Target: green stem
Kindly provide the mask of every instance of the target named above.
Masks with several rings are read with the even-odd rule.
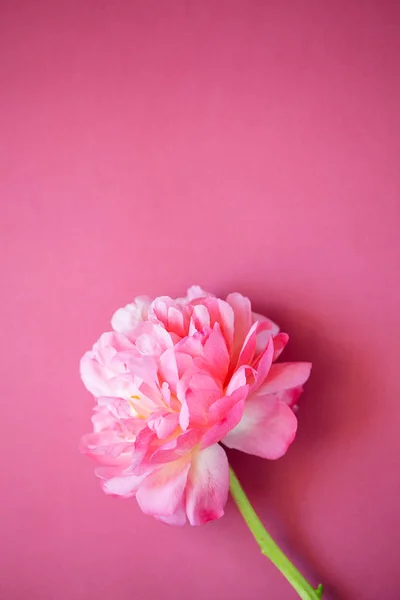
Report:
[[[322,584],[315,589],[308,582],[290,561],[268,533],[261,522],[249,501],[234,472],[230,466],[230,491],[247,525],[261,549],[262,554],[268,557],[284,576],[296,591],[302,600],[318,600],[322,598],[323,588]]]

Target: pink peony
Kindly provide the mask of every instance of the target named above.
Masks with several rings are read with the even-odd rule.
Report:
[[[116,312],[112,319],[112,332],[103,334],[93,348],[81,359],[81,376],[86,387],[96,398],[93,420],[93,432],[83,437],[81,448],[101,465],[95,470],[106,493],[126,497],[135,496],[143,512],[171,524],[182,525],[188,520],[193,525],[199,525],[223,516],[229,488],[229,471],[226,453],[220,444],[268,459],[277,459],[283,455],[295,437],[297,420],[292,410],[310,373],[311,363],[274,363],[289,339],[274,323],[262,316],[252,312],[250,301],[238,293],[230,294],[224,301],[193,286],[185,298],[159,297],[153,300],[143,296]]]

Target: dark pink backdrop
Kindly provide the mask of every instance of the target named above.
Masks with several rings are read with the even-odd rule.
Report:
[[[78,358],[108,326],[111,313],[139,293],[181,295],[188,284],[197,283],[220,295],[236,289],[252,297],[256,308],[278,321],[293,336],[287,358],[312,360],[315,368],[302,402],[299,437],[285,458],[274,463],[232,453],[231,458],[259,514],[290,556],[313,582],[326,582],[328,600],[400,599],[399,455],[400,439],[399,338],[400,334],[399,231],[400,148],[399,3],[387,1],[99,1],[1,1],[0,8],[1,369],[1,600],[229,600],[296,599],[294,592],[257,549],[231,501],[223,519],[201,528],[171,529],[141,514],[134,501],[115,500],[101,493],[90,461],[77,453],[79,437],[90,428],[91,398],[79,381]]]

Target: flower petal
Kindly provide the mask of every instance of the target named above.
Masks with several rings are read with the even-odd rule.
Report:
[[[114,331],[125,334],[133,340],[135,337],[135,330],[138,324],[146,320],[148,315],[148,308],[151,302],[151,298],[144,296],[140,296],[135,299],[133,303],[127,305],[123,308],[118,309],[114,314],[111,320],[111,324]]]
[[[225,396],[219,399],[211,405],[208,416],[210,421],[215,423],[202,435],[201,448],[205,448],[219,442],[231,430],[239,423],[242,417],[245,406],[245,401],[248,395],[249,387],[250,386],[246,385],[234,391],[230,396]]]
[[[186,493],[186,510],[189,521],[192,525],[200,525],[223,516],[229,489],[229,472],[228,461],[225,452],[221,446],[216,444],[206,449],[202,450],[193,456],[192,463],[188,477]]]
[[[114,477],[110,479],[102,481],[102,488],[105,493],[112,495],[120,496],[125,497],[134,497],[144,477],[129,474],[130,475],[120,476]]]
[[[257,390],[264,382],[268,376],[272,364],[274,351],[274,340],[271,336],[268,341],[265,349],[259,357],[254,365],[255,379],[254,383],[252,387],[252,391]]]
[[[214,379],[209,375],[203,372],[199,372],[188,378],[185,398],[188,408],[190,420],[190,424],[203,425],[207,425],[209,407],[222,396],[222,389]]]
[[[185,458],[171,463],[167,463],[148,475],[142,482],[136,494],[137,501],[140,507],[145,514],[157,516],[171,516],[176,512],[181,503],[185,488],[190,464],[189,459]]]
[[[201,298],[212,296],[213,295],[203,290],[200,286],[196,285],[194,285],[188,288],[186,297],[183,300],[187,302],[191,302],[191,301],[196,299]]]
[[[186,517],[186,511],[185,507],[184,496],[179,506],[173,515],[169,516],[161,516],[155,517],[160,521],[165,523],[169,525],[177,526],[181,526],[185,525],[187,520]]]
[[[311,363],[301,362],[295,362],[291,363],[279,363],[272,365],[265,381],[259,389],[258,394],[270,394],[281,391],[281,390],[290,389],[303,385],[309,377],[311,369]]]
[[[228,371],[229,363],[229,355],[226,343],[218,324],[215,324],[214,327],[204,345],[204,367],[216,378],[223,382],[224,382]]]
[[[226,301],[232,308],[234,313],[234,338],[233,347],[232,364],[236,364],[237,360],[245,339],[252,324],[251,304],[249,299],[238,293],[232,293],[227,296]]]
[[[272,395],[254,396],[247,402],[241,421],[221,442],[228,447],[235,449],[267,459],[276,459],[283,456],[294,439],[297,428],[297,420],[290,407],[278,400]]]
[[[288,390],[283,390],[274,394],[275,398],[293,408],[296,404],[303,391],[303,386],[299,386]]]
[[[276,361],[284,349],[287,344],[289,340],[289,338],[288,334],[282,332],[273,337],[274,348],[274,352],[273,361]]]
[[[179,423],[179,417],[178,413],[168,413],[160,411],[159,413],[155,412],[148,418],[147,423],[148,427],[155,433],[159,439],[163,439],[167,438],[174,432],[177,427]]]
[[[262,328],[257,336],[257,343],[256,352],[258,353],[262,352],[265,348],[269,338],[272,336],[274,337],[279,334],[279,326],[272,321],[266,317],[260,314],[253,312],[252,315],[253,322],[258,322],[263,324]]]
[[[96,360],[92,351],[89,351],[85,353],[80,362],[80,375],[85,386],[95,397],[112,395],[112,391],[104,372],[105,370],[103,366]]]

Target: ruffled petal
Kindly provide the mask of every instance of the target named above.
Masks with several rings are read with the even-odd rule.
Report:
[[[205,448],[219,442],[231,430],[239,423],[243,415],[246,400],[250,386],[246,385],[234,391],[230,396],[222,397],[212,404],[209,410],[208,417],[210,423],[213,423],[204,434],[201,443],[201,448]]]
[[[186,297],[182,300],[186,302],[190,302],[196,299],[201,298],[212,296],[213,295],[209,293],[204,290],[199,286],[198,285],[194,285],[188,288]]]
[[[206,449],[202,450],[194,455],[188,477],[186,495],[186,510],[189,521],[191,525],[201,525],[223,516],[229,489],[229,472],[228,461],[225,452],[221,446],[216,444]]]
[[[273,361],[276,361],[286,346],[289,340],[289,338],[288,334],[281,332],[279,333],[273,338],[274,348],[274,352]]]
[[[143,477],[132,475],[125,475],[111,478],[102,482],[102,488],[104,492],[111,495],[120,496],[127,498],[135,496],[136,493],[143,479]]]
[[[107,396],[112,395],[112,391],[104,372],[104,367],[96,360],[92,351],[89,351],[85,353],[80,362],[80,374],[83,382],[88,391],[97,397],[100,396]]]
[[[145,514],[168,517],[173,515],[177,510],[181,503],[185,488],[190,464],[189,460],[187,458],[170,463],[168,463],[158,468],[147,476],[141,484],[136,494],[137,501],[140,507]]]
[[[276,459],[283,456],[294,439],[297,428],[297,419],[289,406],[278,400],[272,395],[252,397],[247,403],[241,421],[221,442],[228,447],[235,449],[267,459]]]
[[[304,384],[309,377],[312,365],[311,363],[301,362],[294,362],[292,363],[278,363],[271,366],[267,378],[260,388],[258,393],[263,394],[271,394],[282,390],[295,388]]]
[[[155,516],[158,520],[169,525],[176,526],[182,526],[186,524],[187,518],[186,520],[185,498],[183,497],[181,502],[179,506],[173,515],[167,516]]]
[[[151,302],[151,298],[144,296],[138,296],[133,303],[129,304],[124,307],[117,310],[114,314],[111,320],[111,324],[114,331],[124,334],[133,339],[135,338],[135,333],[137,325],[147,319],[148,313],[148,308]]]
[[[257,337],[257,343],[256,352],[258,353],[262,352],[265,348],[269,338],[272,336],[274,337],[279,334],[279,326],[269,319],[262,315],[254,312],[253,311],[252,316],[253,322],[258,322],[263,324],[263,326],[259,333]]]
[[[227,296],[226,301],[231,307],[234,313],[234,336],[233,345],[232,364],[235,365],[239,356],[241,350],[246,337],[252,325],[252,316],[250,300],[238,293],[232,293]]]

